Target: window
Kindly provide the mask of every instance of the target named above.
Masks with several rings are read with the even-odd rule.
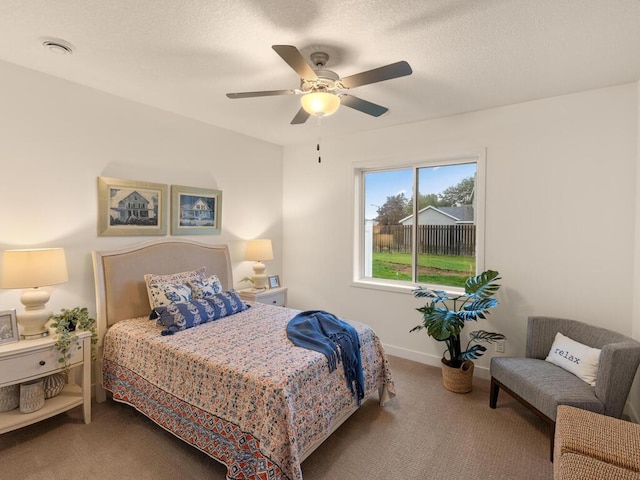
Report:
[[[482,248],[484,205],[484,156],[479,155],[447,160],[440,160],[399,167],[386,168],[365,166],[355,168],[357,215],[355,282],[363,285],[413,287],[417,284],[442,288],[463,287],[466,278],[482,270]]]

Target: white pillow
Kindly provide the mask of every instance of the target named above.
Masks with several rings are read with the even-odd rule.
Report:
[[[595,386],[601,350],[580,343],[558,332],[546,360],[572,373],[590,385]]]
[[[196,270],[166,275],[146,274],[144,276],[151,309],[173,303],[191,301],[191,289],[188,284],[191,281],[205,279],[205,268],[204,266]]]

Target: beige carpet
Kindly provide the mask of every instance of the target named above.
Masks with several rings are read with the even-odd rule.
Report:
[[[461,395],[448,392],[442,387],[439,369],[391,356],[390,361],[399,395],[382,409],[375,401],[368,401],[315,452],[302,465],[304,480],[350,480],[373,479],[395,480],[520,479],[552,479],[552,465],[549,461],[548,427],[505,393],[501,392],[496,411],[488,407],[489,381],[475,378],[473,393]],[[15,480],[136,479],[144,480],[195,479],[224,480],[225,468],[209,457],[160,428],[130,407],[110,401],[93,405],[92,424],[84,425],[78,408],[34,425],[0,436],[0,479]]]

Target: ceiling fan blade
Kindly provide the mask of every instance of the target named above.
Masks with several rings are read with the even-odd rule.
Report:
[[[340,99],[341,104],[354,109],[375,117],[379,117],[389,110],[387,108],[359,98],[351,95],[343,94]]]
[[[392,79],[412,74],[412,70],[409,64],[405,61],[400,61],[398,62],[381,67],[342,78],[340,81],[345,88],[351,88]]]
[[[291,124],[302,124],[306,122],[310,115],[308,112],[307,112],[302,108],[300,108],[300,109],[290,123]]]
[[[230,93],[225,94],[227,97],[233,99],[243,98],[258,97],[266,96],[287,95],[292,95],[296,94],[296,90],[274,90],[270,91],[260,91],[252,92]]]
[[[288,45],[273,45],[272,47],[281,57],[298,75],[301,79],[312,81],[317,80],[318,78],[315,72],[311,67],[304,59],[302,55],[296,47]]]

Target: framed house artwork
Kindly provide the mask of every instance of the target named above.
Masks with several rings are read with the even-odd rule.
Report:
[[[268,276],[269,289],[270,288],[271,289],[280,287],[280,280],[278,275],[271,275],[273,276]]]
[[[218,190],[201,188],[171,185],[171,235],[219,234],[221,230],[221,213],[222,191]]]
[[[19,332],[16,317],[16,312],[15,308],[10,310],[0,311],[0,345],[10,343],[17,342],[19,339]]]
[[[124,236],[163,235],[167,233],[166,217],[167,201],[167,185],[105,177],[98,177],[98,236]]]

